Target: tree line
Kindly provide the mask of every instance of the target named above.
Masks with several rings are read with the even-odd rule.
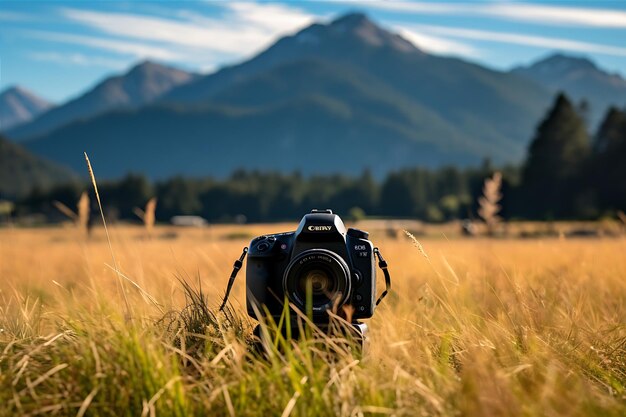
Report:
[[[582,112],[565,95],[560,94],[539,125],[529,147],[526,161],[520,166],[495,167],[487,160],[479,167],[468,168],[446,167],[436,169],[408,168],[389,173],[384,179],[376,180],[367,169],[359,176],[338,175],[320,175],[305,177],[298,173],[265,172],[238,170],[226,179],[203,178],[199,179],[179,177],[153,182],[139,174],[130,174],[120,180],[99,183],[99,191],[106,215],[113,219],[136,219],[136,207],[143,207],[150,198],[157,197],[156,219],[164,222],[176,215],[200,215],[211,222],[232,221],[245,219],[250,222],[289,220],[297,219],[312,208],[331,208],[338,214],[348,217],[376,216],[414,218],[437,222],[460,218],[477,218],[478,198],[482,193],[484,180],[498,170],[502,175],[502,195],[500,215],[506,219],[594,219],[626,210],[626,111],[611,107],[595,134],[589,134]],[[61,218],[51,202],[58,201],[68,206],[74,205],[89,185],[73,183],[47,190],[34,190],[17,204],[17,214],[44,213],[50,218]]]

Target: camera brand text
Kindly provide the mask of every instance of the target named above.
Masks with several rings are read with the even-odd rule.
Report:
[[[317,226],[315,225],[311,225],[307,227],[307,230],[312,231],[331,231],[333,226],[327,225],[321,225]]]

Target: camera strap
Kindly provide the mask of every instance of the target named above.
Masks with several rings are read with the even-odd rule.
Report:
[[[391,289],[391,280],[390,275],[388,271],[388,267],[387,263],[384,259],[379,249],[376,246],[374,249],[374,253],[377,257],[379,261],[378,264],[379,267],[383,272],[385,278],[385,282],[386,288],[380,296],[376,302],[376,305],[378,305]]]
[[[248,247],[244,247],[241,255],[239,259],[234,262],[233,270],[230,276],[227,287],[225,295],[222,303],[219,309],[219,312],[223,310],[227,302],[236,277],[243,264],[243,261],[246,256],[248,251]]]

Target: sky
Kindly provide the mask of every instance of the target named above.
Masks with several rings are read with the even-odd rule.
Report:
[[[327,22],[347,12],[360,11],[385,28],[401,34],[425,51],[434,54],[460,57],[499,70],[506,70],[519,65],[527,65],[555,51],[590,58],[606,71],[626,74],[626,0],[598,1],[545,1],[523,2],[500,0],[466,2],[438,1],[264,1],[238,2],[216,1],[140,1],[23,1],[0,0],[0,91],[12,85],[20,85],[53,102],[60,103],[82,93],[106,77],[123,72],[138,62],[147,59],[197,72],[208,73],[227,65],[248,59],[272,44],[276,39],[295,32],[313,22]]]

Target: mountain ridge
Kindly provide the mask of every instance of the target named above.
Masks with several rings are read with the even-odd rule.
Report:
[[[126,107],[137,107],[151,102],[177,85],[190,81],[198,75],[175,68],[159,64],[152,61],[142,61],[131,68],[125,73],[108,77],[81,95],[49,111],[42,114],[30,123],[8,130],[7,135],[12,139],[20,141],[40,135],[72,122],[89,118],[110,110]]]
[[[9,87],[0,93],[0,131],[8,130],[12,127],[28,122],[40,114],[53,107],[53,104],[38,96],[34,93],[19,85],[14,85]]]
[[[528,65],[513,68],[510,72],[538,83],[553,92],[563,91],[576,101],[586,100],[590,107],[590,123],[592,128],[597,127],[609,107],[614,106],[622,107],[626,105],[626,80],[620,73],[611,73],[601,68],[594,62],[587,57],[581,56],[566,55],[562,53],[553,53]]]

